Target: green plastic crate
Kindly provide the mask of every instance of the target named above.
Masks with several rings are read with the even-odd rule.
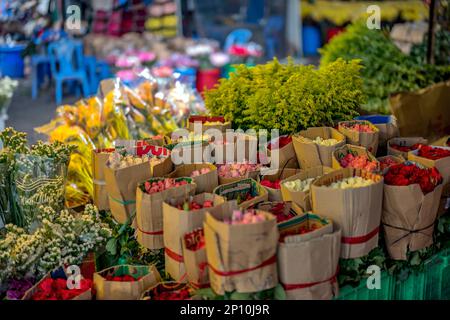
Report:
[[[432,257],[424,263],[424,271],[420,273],[412,273],[406,280],[401,281],[396,278],[389,275],[383,271],[381,277],[381,289],[368,289],[366,285],[366,280],[361,281],[360,285],[355,288],[348,286],[341,288],[338,300],[432,300],[450,300],[450,249],[447,249]]]
[[[362,280],[358,287],[354,288],[350,286],[346,286],[340,289],[338,300],[389,300],[393,299],[394,295],[393,278],[383,271],[381,275],[381,289],[368,289],[366,279]]]
[[[450,268],[449,264],[450,250],[446,250],[434,256],[425,262],[424,270],[422,273],[412,274],[404,281],[396,281],[395,298],[398,300],[429,300],[450,299],[450,291],[448,288],[450,285],[450,278],[449,274]]]

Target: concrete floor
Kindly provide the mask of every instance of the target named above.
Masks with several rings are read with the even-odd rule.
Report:
[[[49,88],[48,86],[44,86],[39,92],[38,98],[34,101],[31,97],[31,82],[28,80],[21,80],[18,87],[15,92],[9,109],[7,113],[8,119],[6,122],[6,127],[11,126],[16,130],[26,132],[28,135],[28,139],[31,144],[40,139],[45,141],[46,137],[35,132],[34,128],[47,123],[55,116],[55,111],[57,106],[55,100],[54,88]],[[71,104],[77,101],[77,97],[66,94],[63,101],[64,104]]]

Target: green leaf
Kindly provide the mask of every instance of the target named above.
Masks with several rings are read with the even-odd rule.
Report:
[[[274,298],[276,300],[286,300],[286,293],[281,284],[279,284],[275,287]]]
[[[234,291],[236,292],[231,293],[230,298],[230,300],[251,300],[251,294],[249,293],[241,293]]]
[[[106,245],[106,249],[108,252],[109,253],[114,256],[115,254],[116,256],[117,248],[117,240],[116,238],[113,238],[109,239]]]

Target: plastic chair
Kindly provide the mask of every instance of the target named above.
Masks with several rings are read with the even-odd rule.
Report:
[[[244,44],[249,42],[252,36],[252,32],[251,31],[247,29],[242,28],[240,29],[236,29],[231,32],[227,37],[225,41],[224,51],[228,53],[229,48],[235,44]]]
[[[70,40],[63,40],[52,43],[48,46],[48,54],[50,61],[51,70],[56,84],[56,103],[61,105],[63,93],[63,82],[80,82],[83,94],[85,97],[89,95],[89,81],[84,66],[83,56],[80,53],[79,44]]]
[[[264,35],[265,39],[266,51],[267,58],[272,59],[276,55],[276,51],[280,46],[280,39],[282,39],[282,33],[284,25],[284,20],[282,16],[273,16],[268,18],[267,23],[264,28]]]
[[[40,86],[44,81],[46,76],[51,81],[50,61],[49,57],[44,54],[37,54],[31,56],[31,70],[32,92],[32,98],[33,100],[37,98]]]

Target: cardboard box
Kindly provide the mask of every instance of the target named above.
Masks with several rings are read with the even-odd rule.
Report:
[[[222,206],[215,208],[207,213],[204,226],[206,248],[211,288],[218,294],[235,291],[243,293],[257,292],[275,287],[278,283],[276,258],[277,244],[279,235],[275,217],[268,212],[260,211],[265,215],[267,220],[263,222],[250,224],[232,225],[222,222],[226,219],[231,219],[232,211],[237,208],[237,202],[225,202]]]
[[[378,237],[381,218],[383,198],[383,176],[357,169],[346,168],[329,173],[317,179],[313,183],[311,187],[311,199],[313,211],[316,214],[333,220],[342,230],[341,251],[341,258],[345,259],[363,257],[378,245]],[[327,186],[332,183],[350,177],[359,176],[364,178],[373,180],[374,184],[363,187],[348,189],[334,189]]]
[[[345,144],[346,140],[345,136],[332,127],[312,127],[305,130],[301,131],[296,135],[293,136],[293,144],[297,159],[301,169],[305,169],[318,166],[324,166],[331,167],[332,153],[338,148]],[[317,144],[312,141],[318,137],[325,139],[335,139],[339,142],[332,146],[325,146]]]
[[[182,239],[185,234],[194,230],[202,227],[206,212],[212,208],[205,208],[193,211],[186,211],[178,209],[176,206],[184,203],[187,199],[183,197],[174,198],[170,197],[163,204],[163,230],[165,230],[163,235],[164,239],[165,255],[165,271],[174,279],[181,282],[188,281],[185,275],[186,271],[183,255]],[[215,194],[203,193],[192,197],[189,201],[194,201],[202,205],[207,200],[213,201],[214,207],[225,202],[224,198]]]
[[[309,178],[316,178],[328,173],[329,173],[335,170],[333,168],[321,166],[316,167],[312,167],[307,169],[301,170],[301,172],[281,181],[281,192],[283,201],[291,201],[295,203],[300,206],[302,210],[307,211],[311,210],[310,191],[295,191],[291,190],[283,184],[288,181],[301,180],[305,180]]]
[[[339,122],[338,126],[338,130],[346,137],[348,144],[360,146],[364,147],[370,152],[376,156],[379,142],[379,129],[370,122],[363,120],[353,120],[351,121],[345,121]],[[361,124],[370,126],[374,132],[360,132],[347,128],[355,124]]]
[[[182,186],[170,188],[160,192],[149,194],[143,191],[143,182],[138,186],[136,192],[136,198],[137,202],[136,207],[136,217],[135,221],[137,240],[141,245],[149,249],[160,249],[164,247],[163,228],[163,203],[168,199],[184,199],[194,195],[195,193],[196,186],[192,179],[187,177],[182,177],[174,179],[177,181],[183,179],[192,182]],[[153,178],[148,180],[151,182],[160,180],[164,180],[164,178]]]

